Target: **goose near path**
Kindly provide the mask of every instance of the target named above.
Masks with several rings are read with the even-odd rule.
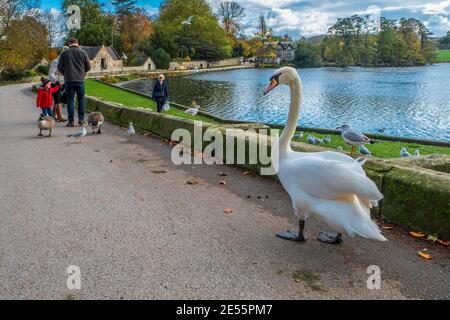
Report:
[[[317,239],[326,243],[338,243],[342,241],[341,233],[345,233],[352,237],[356,235],[373,240],[386,241],[376,224],[370,218],[370,208],[383,198],[374,182],[367,177],[362,167],[365,162],[337,152],[329,151],[312,153],[304,152],[294,152],[291,148],[290,143],[297,126],[300,109],[301,97],[301,80],[295,69],[290,67],[284,67],[274,72],[269,85],[264,91],[265,95],[280,84],[288,85],[290,89],[290,106],[287,123],[280,137],[274,144],[272,148],[272,164],[275,169],[282,184],[290,196],[295,213],[299,220],[299,233],[288,231],[276,235],[281,238],[294,241],[304,241],[308,238],[304,234],[305,221],[309,218],[313,218],[327,225],[335,231],[332,232],[321,232]]]
[[[96,134],[101,134],[101,128],[104,121],[104,117],[101,112],[95,111],[97,112],[93,112],[88,115],[88,124],[91,128],[93,132],[91,133]],[[97,132],[95,132],[95,129],[97,129]]]
[[[39,128],[40,132],[38,135],[39,136],[43,136],[42,131],[44,131],[48,130],[49,132],[48,138],[49,137],[50,137],[52,133],[52,129],[55,127],[56,123],[55,119],[53,117],[49,116],[41,116],[37,122],[37,127]]]
[[[341,135],[344,141],[348,144],[352,146],[351,155],[355,152],[356,148],[365,144],[372,144],[376,143],[376,141],[372,139],[369,138],[362,133],[356,130],[351,128],[348,124],[344,124],[336,128],[341,130]]]

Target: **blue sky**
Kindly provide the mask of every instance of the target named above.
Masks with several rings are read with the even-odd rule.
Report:
[[[294,37],[303,36],[307,37],[326,33],[327,29],[335,22],[338,17],[349,16],[353,14],[365,15],[368,11],[375,12],[368,7],[375,6],[380,10],[382,16],[389,18],[414,17],[423,21],[437,37],[444,35],[450,30],[450,0],[426,0],[422,1],[410,0],[379,0],[373,1],[357,0],[234,0],[246,8],[246,15],[243,20],[244,29],[246,33],[250,34],[256,31],[258,14],[262,13],[266,16],[269,27],[273,28],[275,34],[282,35],[286,33]],[[162,0],[141,0],[137,3],[152,14],[156,14]],[[59,0],[51,2],[42,1],[42,8],[60,8]],[[215,10],[222,0],[207,0]],[[107,9],[112,1],[101,0]]]

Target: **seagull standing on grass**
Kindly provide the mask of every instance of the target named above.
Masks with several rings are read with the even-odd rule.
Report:
[[[403,157],[411,157],[411,155],[407,150],[407,148],[403,147],[400,152],[400,156]]]
[[[416,157],[420,157],[420,153],[418,149],[417,148],[414,152],[413,156]]]
[[[131,143],[132,143],[133,138],[136,133],[132,122],[129,122],[129,124],[128,128],[126,132],[126,134],[128,138],[128,142]]]
[[[355,152],[356,148],[365,144],[373,144],[377,141],[369,138],[362,133],[356,130],[351,128],[348,124],[344,124],[339,127],[335,129],[341,129],[341,135],[344,141],[348,144],[352,146],[351,155]]]
[[[81,143],[82,142],[81,138],[85,136],[86,136],[87,132],[86,128],[87,126],[84,122],[81,127],[79,132],[73,135],[68,135],[68,137],[73,137],[77,143]]]
[[[330,143],[331,141],[331,137],[332,136],[328,135],[322,139],[322,142],[325,143]]]
[[[302,132],[301,130],[300,132],[296,134],[293,136],[295,139],[299,139],[303,138],[304,134],[303,130]]]
[[[307,142],[311,144],[316,144],[316,139],[310,134],[308,134],[307,138]]]
[[[197,116],[198,110],[199,112],[200,107],[201,106],[197,105],[194,107],[190,108],[186,110],[185,109],[185,113],[193,115],[192,116],[193,118],[196,114]]]

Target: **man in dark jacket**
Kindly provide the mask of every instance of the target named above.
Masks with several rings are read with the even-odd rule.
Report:
[[[64,76],[65,92],[67,100],[68,116],[69,121],[67,125],[69,127],[74,127],[74,114],[75,94],[77,94],[78,106],[78,114],[79,124],[82,124],[84,120],[84,107],[85,101],[84,97],[85,91],[85,86],[84,82],[86,73],[91,69],[90,61],[87,53],[80,48],[77,39],[71,38],[69,41],[69,49],[61,53],[57,68],[60,73]]]
[[[157,111],[160,113],[162,110],[163,106],[168,100],[169,99],[168,88],[166,81],[164,79],[164,75],[160,74],[154,84],[152,94],[152,98],[157,104]]]

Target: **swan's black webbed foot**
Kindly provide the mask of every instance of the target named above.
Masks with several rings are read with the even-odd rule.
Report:
[[[317,237],[317,240],[324,243],[331,244],[338,244],[342,242],[342,234],[337,232],[320,232]]]
[[[277,237],[287,240],[299,242],[303,242],[307,240],[309,238],[308,237],[304,235],[304,231],[305,221],[303,220],[299,220],[299,231],[298,233],[287,230],[287,231],[276,234]]]
[[[276,236],[282,239],[287,240],[299,242],[303,242],[307,240],[308,238],[304,234],[300,234],[296,232],[293,232],[288,230],[277,234],[276,235]]]

